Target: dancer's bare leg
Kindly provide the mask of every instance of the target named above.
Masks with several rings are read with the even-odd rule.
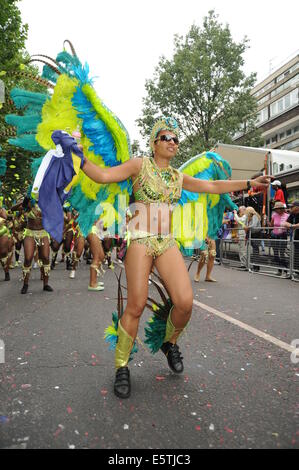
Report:
[[[67,269],[70,269],[71,267],[71,261],[70,256],[71,246],[73,238],[73,232],[74,231],[70,230],[66,233],[63,245],[64,247],[64,251],[66,258]]]
[[[72,255],[72,262],[71,269],[70,278],[75,278],[75,273],[78,266],[79,261],[84,249],[85,238],[81,236],[80,236],[76,239],[74,249]]]
[[[146,247],[138,242],[132,242],[127,251],[125,259],[125,267],[128,292],[127,304],[123,315],[121,319],[121,324],[125,331],[135,340],[137,334],[139,322],[147,301],[148,293],[148,283],[149,275],[151,271],[153,263],[153,257],[146,255]]]
[[[50,244],[52,251],[51,267],[52,271],[55,267],[57,257],[59,249],[62,243],[57,242],[57,241],[52,239]]]
[[[214,267],[214,263],[216,255],[216,242],[213,240],[209,240],[208,260],[207,263],[207,269],[205,281],[210,282],[218,282],[210,276]]]
[[[147,301],[148,291],[148,281],[153,262],[153,257],[147,255],[145,246],[133,241],[128,248],[125,259],[125,267],[126,273],[128,294],[126,307],[118,325],[118,339],[115,352],[115,363],[116,373],[114,385],[114,394],[120,398],[129,398],[131,389],[129,368],[127,367],[129,360],[130,354],[136,338],[140,319]]]
[[[24,254],[23,275],[23,287],[21,291],[21,293],[26,294],[28,287],[32,261],[34,257],[36,245],[35,241],[33,237],[29,237],[27,236],[24,240]]]
[[[5,273],[5,280],[9,280],[10,279],[9,274],[9,240],[8,236],[4,235],[0,237],[0,261],[2,266]]]
[[[44,290],[52,291],[53,290],[48,284],[50,269],[50,242],[48,237],[43,237],[41,244],[38,248],[39,258],[42,264],[41,270],[42,272],[43,278]]]
[[[13,237],[10,237],[9,242],[9,251],[8,266],[9,268],[13,268],[14,266],[12,262],[14,249],[15,244],[14,239]]]
[[[202,252],[200,258],[198,262],[197,271],[195,275],[194,280],[195,282],[199,282],[200,280],[200,275],[201,271],[203,268],[205,264],[205,256]]]
[[[185,265],[184,260],[177,246],[175,246],[170,248],[162,255],[155,259],[154,264],[158,271],[164,283],[173,303],[174,307],[171,313],[171,320],[176,329],[183,329],[187,324],[191,316],[193,301],[193,292],[189,274]]]
[[[97,277],[97,270],[100,266],[103,261],[105,256],[101,241],[97,235],[90,233],[87,238],[89,243],[91,253],[93,258],[92,263],[90,267],[90,281],[89,286],[93,288],[97,288],[98,284]]]

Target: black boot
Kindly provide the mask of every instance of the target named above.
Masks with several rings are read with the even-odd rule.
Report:
[[[71,261],[69,257],[67,257],[66,260],[66,270],[70,270],[72,269],[71,265]]]
[[[10,276],[9,272],[5,272],[5,281],[10,281]]]
[[[114,385],[114,392],[117,397],[122,398],[127,398],[130,396],[131,390],[130,377],[130,373],[128,367],[121,367],[116,370],[116,373]]]
[[[161,347],[162,352],[164,353],[167,358],[168,364],[171,370],[175,373],[179,374],[183,372],[184,368],[183,362],[182,361],[183,357],[182,357],[177,344],[173,344],[169,342],[165,342]]]
[[[24,282],[21,292],[21,294],[26,294],[28,290],[28,284],[25,284]]]
[[[54,270],[56,262],[57,256],[57,254],[56,254],[52,257],[51,266],[51,270]]]
[[[43,290],[45,291],[52,292],[53,290],[53,288],[52,287],[48,285],[44,285]]]

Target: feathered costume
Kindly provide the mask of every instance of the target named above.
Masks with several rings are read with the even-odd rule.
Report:
[[[16,127],[16,137],[8,140],[10,144],[26,149],[38,156],[43,155],[56,146],[51,137],[53,132],[59,129],[70,134],[76,130],[82,134],[81,143],[84,155],[90,160],[100,167],[110,167],[118,165],[129,159],[131,154],[130,142],[127,131],[117,117],[104,105],[92,86],[92,80],[89,76],[89,68],[87,64],[82,65],[71,44],[72,55],[64,51],[57,55],[56,61],[44,55],[42,59],[36,59],[46,64],[43,69],[42,77],[46,80],[49,87],[54,89],[52,93],[45,94],[31,92],[15,88],[11,93],[11,97],[17,109],[23,110],[23,116],[13,115],[6,115],[6,123]],[[131,191],[130,181],[105,185],[96,183],[80,171],[77,178],[73,183],[73,188],[70,196],[71,204],[79,213],[78,223],[84,236],[89,233],[94,222],[98,220],[103,210],[102,204],[109,203],[116,209],[110,216],[110,224],[114,223],[113,218],[120,223]],[[125,200],[120,209],[117,195],[125,196]]]
[[[127,161],[131,155],[129,136],[121,122],[103,103],[98,97],[92,85],[88,65],[83,66],[70,43],[72,54],[62,51],[57,57],[55,61],[46,56],[39,60],[45,63],[42,76],[50,88],[54,88],[51,94],[34,93],[18,89],[12,91],[11,96],[17,108],[24,111],[23,116],[7,115],[6,122],[17,127],[17,136],[8,141],[13,145],[29,150],[39,156],[55,148],[51,135],[57,129],[71,134],[75,131],[80,132],[84,155],[91,161],[100,167],[112,167]],[[190,255],[195,248],[202,248],[206,237],[216,238],[216,232],[220,228],[225,207],[232,207],[232,202],[228,195],[216,195],[192,193],[183,190],[178,204],[173,213],[172,231],[183,254]],[[132,187],[132,182],[128,180],[108,185],[96,183],[77,168],[75,179],[71,180],[72,190],[69,199],[72,205],[79,213],[78,224],[85,237],[89,233],[93,224],[106,209],[106,228],[115,221],[122,224]],[[146,342],[153,353],[157,352],[165,340],[169,340],[174,333],[178,335],[171,321],[172,302],[155,282],[162,299],[162,303],[151,300],[149,306],[155,313],[146,328]],[[215,153],[207,152],[191,159],[180,168],[180,172],[205,180],[227,179],[231,174],[230,165]],[[118,314],[114,314],[113,325],[106,330],[106,339],[112,347],[118,346],[122,353],[118,355],[115,366],[120,368],[126,365],[134,348],[134,342],[121,327],[119,320],[123,309],[119,309]],[[152,132],[151,145],[161,129],[179,133],[176,121],[170,118],[164,118],[156,123]],[[118,195],[126,196],[119,203]],[[108,206],[114,210],[107,211]]]

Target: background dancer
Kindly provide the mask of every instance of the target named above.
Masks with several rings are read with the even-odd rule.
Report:
[[[71,269],[70,278],[73,279],[75,278],[76,270],[78,266],[79,261],[83,252],[85,243],[85,239],[80,229],[79,225],[76,221],[78,214],[74,216],[73,229],[74,237],[73,235],[74,246],[72,254]]]
[[[89,291],[100,291],[104,290],[104,284],[102,281],[98,281],[96,278],[104,273],[102,266],[105,256],[102,243],[103,232],[102,228],[103,224],[102,221],[98,221],[98,222],[94,224],[91,231],[88,235],[87,239],[89,243],[90,250],[92,257],[92,262],[90,265],[90,280],[88,288]]]
[[[0,207],[0,262],[3,268],[5,275],[5,282],[10,280],[9,268],[10,262],[10,255],[9,251],[11,234],[7,224],[8,222],[7,217],[7,213],[4,207]]]
[[[27,197],[24,202],[24,207],[27,212],[27,226],[24,232],[24,253],[23,276],[23,286],[21,292],[22,294],[26,294],[28,290],[29,281],[32,263],[36,247],[37,247],[43,281],[43,290],[49,292],[53,291],[52,287],[48,284],[50,269],[50,238],[48,233],[44,230],[42,222],[42,214],[40,209],[36,203]]]
[[[216,257],[216,241],[209,238],[206,239],[207,248],[206,250],[202,250],[201,253],[200,258],[198,262],[197,271],[194,278],[195,283],[200,281],[200,273],[203,268],[206,263],[206,266],[207,264],[205,281],[208,282],[217,282],[216,280],[211,277],[212,271],[214,266],[214,262]]]

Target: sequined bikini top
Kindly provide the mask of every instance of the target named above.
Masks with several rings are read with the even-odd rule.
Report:
[[[27,214],[27,217],[31,219],[33,219],[42,218],[42,214],[40,209],[37,204],[33,206]]]
[[[170,166],[163,168],[158,167],[153,158],[144,157],[143,160],[141,170],[133,185],[138,181],[139,188],[134,192],[135,200],[136,201],[147,203],[156,203],[161,202],[171,204],[175,204],[180,199],[183,181],[183,174]]]

